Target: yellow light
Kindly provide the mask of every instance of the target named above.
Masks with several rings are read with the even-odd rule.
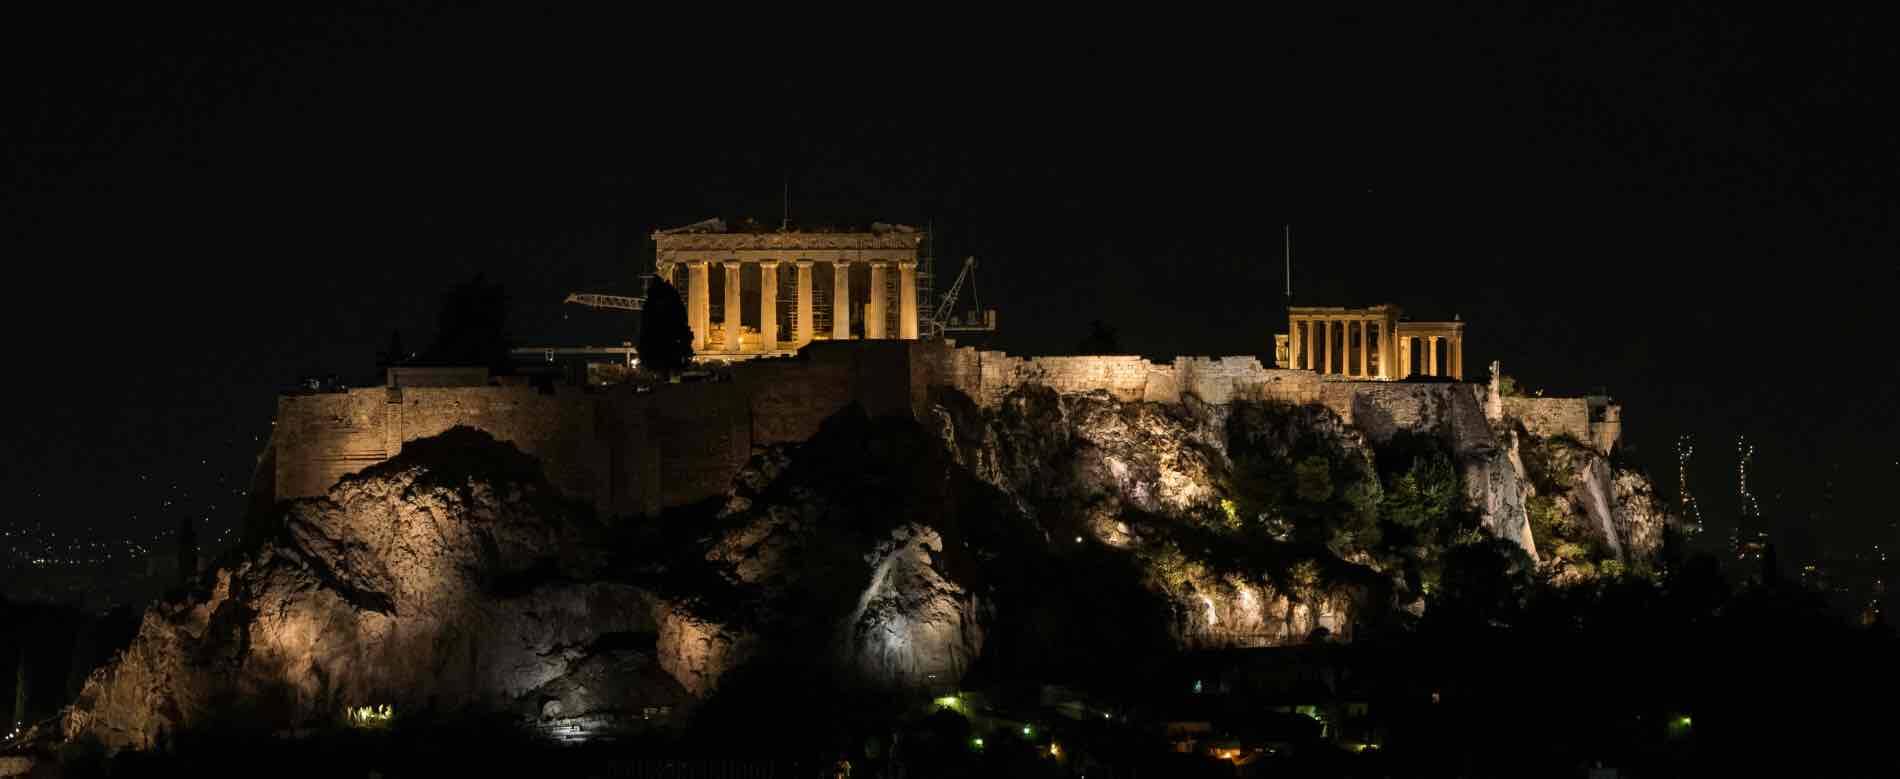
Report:
[[[1058,744],[1052,743],[1049,747],[1049,754],[1053,757],[1059,757],[1061,753]]]

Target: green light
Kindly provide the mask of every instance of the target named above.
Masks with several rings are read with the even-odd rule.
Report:
[[[972,743],[975,748],[981,749],[984,745],[984,740],[979,737],[973,739]]]
[[[960,702],[958,696],[946,696],[935,699],[935,703],[940,706],[950,708],[956,708]]]
[[[1025,736],[1032,736],[1032,728],[1026,725],[1022,729],[1022,734]]]
[[[1681,716],[1677,722],[1684,727],[1688,727],[1692,725],[1692,718],[1689,716]]]

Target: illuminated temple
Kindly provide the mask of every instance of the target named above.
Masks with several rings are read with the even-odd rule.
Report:
[[[1389,304],[1367,307],[1290,307],[1287,333],[1276,335],[1276,361],[1282,367],[1362,380],[1400,380],[1416,376],[1440,376],[1462,380],[1464,321],[1420,322],[1403,320],[1399,306]]]
[[[791,353],[815,340],[918,339],[918,256],[925,234],[904,226],[875,225],[870,232],[731,232],[717,219],[655,233],[657,274],[683,291],[697,356],[724,359]]]

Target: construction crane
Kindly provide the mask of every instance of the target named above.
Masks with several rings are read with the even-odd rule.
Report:
[[[593,293],[574,292],[568,295],[563,302],[598,308],[635,311],[643,311],[645,296],[638,297]],[[643,287],[649,285],[654,277],[653,274],[643,274],[641,278]]]
[[[947,333],[969,333],[992,332],[996,330],[996,310],[981,310],[980,301],[975,296],[974,284],[970,285],[976,307],[967,318],[957,318],[952,314],[959,294],[967,281],[972,281],[976,261],[975,257],[968,257],[959,273],[933,313],[930,322],[935,332],[929,334],[930,337],[941,337]]]
[[[643,309],[644,298],[593,293],[577,293],[568,294],[564,302],[583,305],[596,308],[600,308],[639,311]]]

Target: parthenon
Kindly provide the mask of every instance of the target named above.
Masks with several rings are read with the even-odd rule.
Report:
[[[915,340],[918,336],[917,261],[924,234],[908,227],[877,225],[869,232],[732,232],[716,219],[656,233],[656,274],[684,291],[696,355],[713,359],[732,359],[792,352],[814,340],[889,339]],[[710,272],[714,263],[724,269],[719,279]],[[780,265],[790,265],[792,273],[780,274]]]
[[[1400,307],[1390,304],[1359,308],[1343,307],[1289,307],[1288,332],[1276,335],[1276,360],[1282,367],[1315,371],[1325,375],[1367,380],[1400,380],[1415,376],[1443,376],[1462,381],[1464,321],[1418,322],[1402,320]]]

